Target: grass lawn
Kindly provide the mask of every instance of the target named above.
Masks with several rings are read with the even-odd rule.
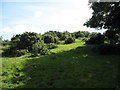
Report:
[[[58,45],[58,48],[52,49],[51,48],[51,52],[56,53],[54,54],[46,55],[38,57],[30,57],[30,54],[25,55],[20,57],[5,57],[1,58],[2,60],[2,84],[3,88],[112,88],[116,87],[117,83],[118,67],[118,62],[120,58],[120,56],[114,55],[99,55],[95,53],[91,52],[91,48],[95,46],[87,46],[83,44],[85,43],[80,41],[82,40],[76,40],[76,42],[72,44],[65,44],[67,45],[62,44]]]

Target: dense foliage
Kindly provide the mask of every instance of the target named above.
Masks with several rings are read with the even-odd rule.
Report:
[[[104,44],[104,42],[115,44],[119,43],[118,41],[120,37],[119,36],[117,31],[115,30],[109,30],[104,33],[104,34],[92,32],[92,33],[87,32],[89,31],[80,31],[71,33],[66,31],[64,32],[51,31],[44,33],[46,34],[41,34],[43,35],[33,32],[26,32],[22,34],[18,34],[16,35],[11,38],[11,41],[7,41],[7,40],[2,43],[10,44],[9,45],[8,49],[5,49],[3,53],[1,54],[4,56],[19,56],[23,55],[27,53],[31,53],[35,55],[33,56],[44,55],[49,54],[49,49],[53,49],[58,47],[56,46],[59,45],[62,40],[65,43],[63,44],[67,44],[74,43],[75,41],[75,39],[79,39],[83,41],[84,42],[86,43],[84,44]]]
[[[96,2],[89,4],[91,5],[90,8],[92,8],[93,12],[92,14],[93,14],[91,18],[90,17],[89,21],[87,21],[84,25],[88,26],[86,27],[97,28],[104,28],[108,29],[112,28],[113,29],[120,28],[120,22],[119,24],[120,18],[120,9],[119,2]]]
[[[33,43],[32,49],[32,53],[36,56],[41,55],[45,55],[49,53],[49,52],[45,44],[41,41],[42,42],[38,42],[34,44]]]
[[[50,49],[58,48],[56,47],[58,46],[54,43],[49,43],[48,45],[47,43],[47,48]]]
[[[30,52],[32,49],[32,45],[36,43],[41,40],[40,36],[36,33],[32,32],[25,32],[25,33],[13,36],[11,39],[12,48],[13,46],[15,50],[16,49],[19,50],[22,49],[28,49]]]
[[[107,44],[102,44],[104,45],[95,46],[97,47],[93,48],[93,51],[99,54],[104,55],[114,54],[115,56],[116,54],[120,55],[120,44],[115,45]]]
[[[16,35],[11,38],[11,44],[9,48],[4,51],[2,55],[5,56],[18,56],[22,55],[26,53],[26,51],[27,49],[27,52],[31,52],[32,50],[33,43],[34,44],[40,41],[41,41],[40,35],[36,33],[32,32],[24,32],[26,33]]]
[[[105,33],[105,35],[109,41],[110,44],[116,44],[119,40],[119,35],[116,30],[107,30]]]
[[[54,37],[51,35],[46,34],[46,35],[43,36],[44,43],[54,43],[55,41],[54,42]]]
[[[86,44],[103,44],[105,39],[105,36],[100,34],[99,32],[98,34],[97,34],[93,36],[87,41],[86,40]]]
[[[105,35],[109,40],[110,44],[117,44],[115,43],[120,42],[119,40],[120,36],[120,22],[119,24],[120,18],[120,9],[119,2],[94,2],[90,4],[90,9],[91,7],[93,11],[92,16],[84,25],[86,25],[88,27],[101,29],[104,28],[109,30],[107,31],[106,31]]]
[[[65,44],[69,44],[75,42],[75,39],[71,37],[69,37],[65,39]]]
[[[73,33],[75,34],[75,38],[82,37],[88,37],[90,33],[87,31],[80,31]]]
[[[105,39],[104,38],[102,35],[95,35],[95,37],[93,36],[85,43],[87,44],[103,44],[104,45],[101,45],[97,47],[96,46],[95,52],[98,52],[100,54],[118,54],[120,50],[120,23],[119,24],[120,18],[120,1],[118,2],[101,2],[103,0],[100,0],[100,2],[95,2],[90,3],[90,9],[91,7],[93,11],[92,16],[84,25],[88,27],[100,29],[106,29],[108,30],[104,33]],[[102,43],[104,43],[105,42],[103,41],[107,42],[107,45]]]

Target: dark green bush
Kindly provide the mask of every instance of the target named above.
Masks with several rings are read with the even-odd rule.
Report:
[[[9,45],[11,44],[9,40],[5,40],[0,43],[4,46]]]
[[[120,44],[114,45],[108,44],[105,44],[97,46],[92,49],[94,52],[102,55],[113,54],[120,54]]]
[[[83,43],[84,42],[88,41],[88,38],[84,37],[82,39]]]
[[[22,49],[20,50],[16,50],[15,55],[16,56],[21,56],[26,54],[27,52],[28,54],[28,50],[26,49]]]
[[[62,34],[61,38],[60,39],[60,40],[64,40],[70,36]]]
[[[43,36],[44,43],[54,43],[54,37],[51,35],[47,34]]]
[[[24,55],[29,52],[28,51],[27,49],[15,50],[14,49],[10,47],[10,48],[4,50],[4,53],[3,51],[2,56],[5,56],[16,57]]]
[[[47,43],[47,48],[50,49],[58,48],[56,47],[58,46],[54,43],[49,43],[48,45]]]
[[[44,43],[48,44],[49,43],[58,43],[59,42],[59,38],[57,36],[53,36],[49,34],[45,34],[44,36],[43,34],[43,39]]]
[[[83,33],[82,33],[79,31],[74,33],[75,37],[75,38],[84,37]]]
[[[28,49],[30,52],[32,49],[32,45],[41,40],[40,35],[36,34],[38,33],[32,32],[25,32],[25,33],[13,36],[11,39],[11,46],[15,48],[14,49],[18,50],[23,49]]]
[[[62,33],[60,40],[64,40],[69,37],[72,37],[71,33],[70,33],[67,31],[66,31]]]
[[[36,33],[32,32],[24,32],[26,33],[16,35],[11,38],[11,43],[10,48],[7,49],[3,51],[2,55],[5,56],[20,56],[26,54],[27,52],[31,52],[32,50],[33,43],[34,44],[38,42],[42,41],[40,35]]]
[[[5,56],[12,56],[14,50],[10,48],[6,49],[4,49],[2,53],[3,58]]]
[[[75,39],[71,37],[65,39],[65,44],[69,44],[75,42]]]
[[[60,44],[59,43],[59,38],[58,37],[54,37],[54,43]]]
[[[98,34],[92,37],[87,41],[86,40],[86,44],[103,44],[105,39],[105,36],[100,34],[99,32]]]
[[[45,55],[49,53],[49,51],[46,46],[47,45],[42,42],[38,42],[34,44],[33,43],[32,49],[32,53],[36,56],[41,55]]]

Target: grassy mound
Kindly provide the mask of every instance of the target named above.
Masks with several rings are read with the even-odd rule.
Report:
[[[112,88],[116,87],[117,78],[118,72],[118,67],[117,67],[119,59],[119,56],[115,55],[103,55],[105,56],[98,55],[92,52],[91,53],[91,48],[95,46],[88,46],[82,45],[85,43],[80,41],[82,40],[76,40],[76,42],[72,44],[68,44],[66,45],[61,42],[61,44],[57,46],[59,47],[51,50],[52,54],[53,52],[55,54],[46,55],[38,57],[30,57],[30,53],[20,57],[8,58],[2,58],[2,84],[3,88]]]

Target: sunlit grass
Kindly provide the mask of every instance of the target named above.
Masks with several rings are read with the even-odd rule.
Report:
[[[64,43],[62,40],[62,44],[58,45],[58,48],[53,49],[50,51],[56,53],[66,51],[73,49],[74,49],[79,46],[86,46],[82,44],[84,44],[84,42],[80,42],[82,41],[77,39],[76,38],[75,43],[69,44],[64,44]]]
[[[85,43],[80,40],[76,40],[76,42],[72,44],[65,44],[62,42],[59,46],[58,44],[58,48],[53,49],[50,51],[56,54],[45,55],[37,57],[30,57],[30,53],[20,57],[6,57],[2,58],[2,63],[3,61],[2,68],[3,69],[2,76],[3,80],[2,81],[3,88],[29,88],[39,88],[43,87],[48,88],[111,88],[116,87],[116,80],[118,72],[117,63],[118,65],[119,56],[115,55],[99,55],[95,53],[91,52],[91,48],[95,46],[86,46],[83,44]]]

